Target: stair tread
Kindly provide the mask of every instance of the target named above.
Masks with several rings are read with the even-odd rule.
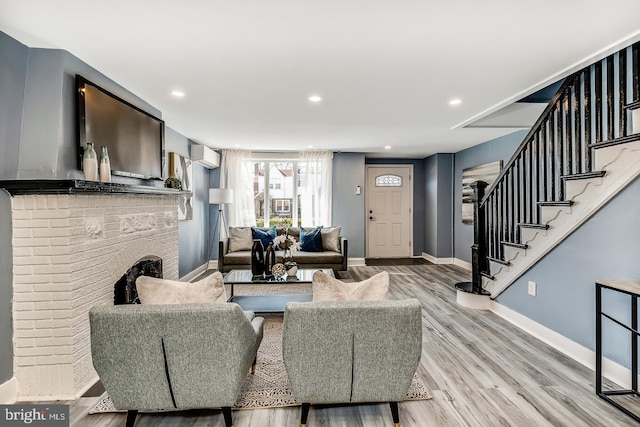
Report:
[[[520,243],[506,241],[502,241],[500,242],[504,245],[522,249],[527,249],[529,245]]]
[[[588,172],[575,174],[565,175],[561,176],[561,179],[565,180],[573,180],[586,179],[603,177],[606,173],[606,171],[591,171],[593,172]]]
[[[518,227],[519,226],[523,228],[540,229],[546,230],[550,227],[546,224],[528,223],[518,223]]]
[[[604,141],[597,142],[589,144],[588,147],[596,149],[601,148],[632,142],[640,140],[640,133],[636,133],[638,134],[634,134],[622,137],[615,138]]]
[[[508,261],[507,261],[500,259],[491,257],[487,257],[488,260],[502,265],[509,266],[512,264]]]
[[[538,202],[538,206],[572,206],[574,202],[569,200],[570,201],[554,201]]]
[[[491,280],[495,280],[495,277],[489,273],[485,272],[480,272],[480,275]]]

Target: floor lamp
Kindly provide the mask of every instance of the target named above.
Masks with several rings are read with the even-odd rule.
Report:
[[[218,204],[218,216],[216,217],[216,221],[211,234],[211,239],[207,261],[207,271],[208,269],[212,250],[215,240],[215,231],[218,230],[218,235],[221,239],[223,228],[218,228],[221,224],[226,231],[226,223],[223,209],[223,205],[233,203],[233,190],[229,189],[215,188],[211,188],[209,191],[209,204]]]

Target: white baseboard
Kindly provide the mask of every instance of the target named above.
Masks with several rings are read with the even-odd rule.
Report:
[[[12,377],[11,379],[1,384],[0,385],[0,404],[13,404],[17,401],[18,389],[18,383],[16,378]]]
[[[206,271],[209,263],[210,266],[211,262],[201,265],[189,273],[184,276],[179,280],[189,282],[191,281]],[[217,259],[215,262],[215,267],[217,267]]]
[[[421,257],[426,260],[435,264],[453,264],[454,262],[454,258],[448,257],[442,258],[438,258],[432,255],[422,252],[422,256]]]
[[[524,331],[537,338],[571,358],[588,368],[595,371],[595,352],[544,326],[509,308],[492,300],[490,308],[491,311]],[[627,389],[631,389],[631,371],[619,364],[603,357],[603,363],[602,368],[603,376],[614,382],[623,388]]]
[[[364,266],[366,265],[365,260],[365,258],[348,258],[347,266]]]
[[[466,261],[456,258],[453,259],[453,264],[465,269],[469,271],[472,271],[472,264]]]

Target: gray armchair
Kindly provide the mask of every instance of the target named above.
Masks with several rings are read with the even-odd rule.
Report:
[[[301,426],[306,425],[310,404],[322,404],[376,402],[390,402],[394,425],[399,426],[398,406],[397,402],[404,399],[420,360],[422,341],[421,306],[417,299],[404,300],[320,302],[287,304],[284,315],[283,352],[284,361],[294,395],[302,403]]]
[[[242,385],[251,366],[255,364],[255,357],[263,335],[263,318],[245,312],[236,304],[220,303],[174,305],[125,305],[93,307],[90,311],[91,347],[93,364],[115,407],[128,410],[127,427],[134,425],[138,410],[174,410],[221,407],[227,427],[232,426],[231,407],[239,398]]]

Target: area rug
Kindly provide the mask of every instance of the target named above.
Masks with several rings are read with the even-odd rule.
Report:
[[[258,351],[256,371],[254,375],[248,374],[239,400],[233,409],[250,409],[284,407],[301,405],[292,394],[282,357],[282,332],[283,320],[281,315],[267,315],[265,319],[263,339]],[[415,374],[406,396],[405,400],[427,400],[432,398],[424,384]],[[106,395],[90,410],[89,414],[109,412],[117,412],[110,398]]]

